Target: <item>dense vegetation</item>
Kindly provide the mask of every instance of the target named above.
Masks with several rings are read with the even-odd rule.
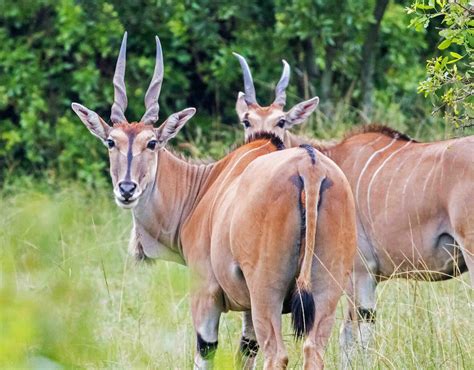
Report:
[[[426,3],[416,1],[411,7],[407,8],[407,12],[413,15],[410,26],[420,30],[427,27],[429,23],[438,18],[442,19],[441,26],[437,28],[441,39],[437,47],[441,50],[449,51],[449,53],[431,58],[427,63],[427,77],[419,86],[419,91],[425,94],[434,96],[440,102],[433,112],[444,111],[446,118],[457,127],[470,127],[474,125],[474,61],[472,57],[474,46],[474,5],[467,0],[448,1],[444,0],[431,0]]]
[[[11,182],[18,174],[49,178],[51,183],[64,178],[79,179],[90,183],[105,178],[106,169],[105,152],[98,142],[92,140],[70,108],[71,101],[78,101],[108,118],[113,95],[111,80],[121,37],[125,28],[129,33],[128,60],[126,80],[129,98],[128,118],[139,118],[143,111],[142,99],[153,69],[154,57],[153,35],[160,35],[164,49],[166,72],[160,103],[163,117],[187,106],[197,106],[198,114],[179,138],[190,155],[219,156],[239,135],[231,126],[236,120],[233,108],[238,90],[242,89],[240,70],[231,50],[246,55],[252,67],[260,100],[267,103],[281,72],[281,58],[287,59],[293,67],[289,103],[317,94],[322,102],[314,128],[320,136],[333,131],[334,126],[343,123],[337,131],[359,122],[382,121],[417,134],[421,123],[433,124],[430,101],[417,94],[417,85],[425,76],[425,60],[433,55],[439,38],[435,28],[441,21],[436,17],[420,31],[407,27],[410,21],[405,9],[410,1],[365,0],[336,2],[320,0],[310,0],[245,2],[201,0],[197,1],[145,0],[138,1],[46,0],[3,0],[0,18],[0,177]]]

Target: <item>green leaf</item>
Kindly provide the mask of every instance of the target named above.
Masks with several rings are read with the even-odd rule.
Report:
[[[416,4],[416,8],[426,10],[433,9],[434,7],[430,5],[420,4]]]
[[[459,54],[455,52],[450,52],[450,55],[458,60],[462,58],[464,57]]]
[[[440,43],[438,47],[438,49],[443,50],[447,48],[451,45],[452,41],[453,40],[447,39],[446,39]]]

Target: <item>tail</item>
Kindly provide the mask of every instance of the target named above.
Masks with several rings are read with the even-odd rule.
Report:
[[[314,253],[317,222],[317,210],[319,199],[319,187],[316,185],[317,181],[307,181],[308,186],[304,186],[305,181],[303,177],[303,192],[301,201],[304,208],[303,212],[303,221],[305,226],[304,239],[301,243],[302,247],[301,269],[296,281],[296,286],[292,296],[291,307],[293,329],[297,338],[300,338],[308,334],[314,325],[315,317],[315,304],[311,289],[311,278],[312,262]],[[307,179],[315,176],[310,173]]]

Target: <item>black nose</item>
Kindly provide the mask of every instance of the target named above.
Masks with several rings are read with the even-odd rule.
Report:
[[[121,195],[123,196],[125,200],[127,200],[132,197],[136,188],[136,184],[134,182],[128,181],[123,181],[118,184]]]

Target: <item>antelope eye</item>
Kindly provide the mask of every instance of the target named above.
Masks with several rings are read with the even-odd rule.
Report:
[[[151,150],[154,150],[155,149],[157,144],[157,140],[150,140],[147,144],[147,148]]]
[[[110,149],[114,148],[115,144],[115,142],[111,139],[107,139],[106,142],[109,149]]]
[[[249,128],[250,126],[250,122],[247,120],[243,120],[243,122],[241,123],[243,123],[245,128]]]
[[[283,128],[286,122],[285,119],[280,119],[277,124],[278,127]]]

